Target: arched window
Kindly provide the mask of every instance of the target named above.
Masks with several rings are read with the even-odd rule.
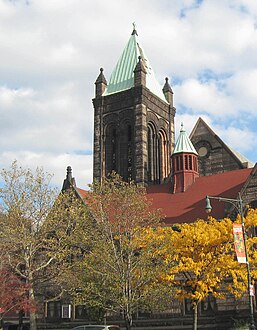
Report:
[[[150,122],[148,125],[147,140],[148,161],[147,165],[148,175],[148,181],[150,182],[159,183],[163,181],[168,176],[169,172],[169,163],[168,146],[167,135],[165,131],[161,130],[157,133],[156,129],[154,124]]]
[[[127,180],[130,181],[132,180],[133,176],[132,172],[133,170],[133,161],[132,144],[132,129],[131,125],[128,125],[127,128],[127,135],[128,143],[127,160]]]
[[[105,141],[105,175],[107,175],[113,171],[117,171],[117,134],[116,129],[114,125],[110,125],[106,128]]]
[[[167,177],[168,177],[169,167],[169,162],[168,147],[167,136],[164,130],[160,130],[159,135],[159,153],[158,151],[159,157],[159,166],[158,164],[159,172],[159,181],[161,181]]]
[[[133,151],[132,140],[133,132],[131,124],[128,122],[123,122],[120,126],[120,142],[119,140],[120,146],[120,174],[125,181],[131,181],[133,177]]]
[[[157,146],[156,131],[155,127],[153,123],[149,123],[148,125],[147,138],[147,144],[148,160],[147,164],[148,180],[150,182],[155,182],[156,180],[157,175],[156,174],[157,150]]]

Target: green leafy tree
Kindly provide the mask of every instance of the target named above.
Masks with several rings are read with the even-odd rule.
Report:
[[[83,271],[80,296],[92,306],[97,306],[105,311],[122,312],[127,329],[131,328],[133,321],[132,316],[140,306],[146,306],[146,302],[153,291],[161,264],[157,260],[155,254],[155,247],[150,244],[144,249],[144,242],[143,229],[152,226],[156,226],[160,220],[160,212],[151,210],[149,202],[146,197],[145,189],[137,187],[134,183],[124,183],[118,175],[113,174],[110,179],[104,179],[101,183],[95,182],[87,196],[86,203],[93,221],[91,232],[84,234],[86,250],[83,261]]]
[[[5,257],[8,261],[8,266],[14,274],[26,283],[28,288],[29,300],[31,304],[37,305],[37,294],[41,292],[46,287],[54,294],[60,296],[66,289],[62,280],[62,270],[71,267],[71,256],[74,249],[71,245],[72,237],[76,230],[75,224],[78,218],[83,216],[82,204],[78,199],[71,195],[67,194],[58,194],[56,189],[51,186],[51,176],[39,168],[34,173],[29,169],[20,168],[15,160],[9,170],[2,170],[1,174],[4,184],[0,191],[1,203],[1,208],[4,215],[0,220],[0,249],[5,252]],[[30,316],[30,326],[32,330],[36,330],[36,311],[31,309]],[[52,288],[48,287],[52,284]]]

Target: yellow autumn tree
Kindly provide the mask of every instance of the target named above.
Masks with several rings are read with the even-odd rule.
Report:
[[[257,209],[253,209],[251,208],[247,210],[247,213],[244,219],[246,236],[247,240],[247,247],[249,263],[250,264],[251,276],[252,282],[257,279],[257,252],[256,248],[257,240],[257,234],[256,230],[257,226]],[[247,285],[248,278],[247,269],[245,263],[238,271],[245,284],[245,288]],[[235,223],[242,223],[240,215],[238,215],[235,221]]]
[[[244,265],[238,263],[235,258],[233,242],[232,223],[231,219],[225,219],[220,221],[210,218],[208,222],[203,220],[199,220],[193,223],[177,225],[175,229],[169,228],[161,228],[153,230],[148,236],[150,240],[163,240],[162,248],[159,252],[169,267],[169,271],[163,275],[163,280],[174,285],[175,295],[178,299],[190,299],[193,310],[193,329],[197,330],[197,310],[199,303],[207,298],[210,293],[219,298],[225,298],[226,291],[231,291],[234,295],[239,296],[246,291],[247,287],[241,276],[245,274]],[[232,282],[223,280],[230,277],[232,278]]]
[[[247,246],[249,258],[249,262],[251,267],[251,273],[252,279],[257,279],[257,252],[256,248],[257,240],[257,234],[256,230],[257,226],[257,209],[249,209],[246,216],[244,220],[245,224],[245,227],[247,235]],[[236,220],[237,224],[241,222],[241,219],[239,215]]]

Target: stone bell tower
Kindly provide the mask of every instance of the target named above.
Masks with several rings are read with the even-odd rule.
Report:
[[[145,185],[162,182],[169,177],[171,168],[170,157],[174,148],[174,123],[175,109],[173,105],[173,92],[167,79],[162,89],[156,79],[149,61],[138,40],[138,35],[135,26],[124,50],[111,75],[108,84],[101,67],[100,73],[95,83],[95,98],[93,99],[94,111],[94,178],[99,180],[113,171],[119,173],[125,181],[133,180],[137,183]]]

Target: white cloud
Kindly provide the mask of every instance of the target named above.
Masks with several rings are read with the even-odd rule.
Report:
[[[87,155],[62,154],[43,153],[34,152],[28,151],[21,151],[19,152],[6,152],[0,153],[0,158],[1,168],[9,168],[14,160],[17,160],[19,165],[24,167],[28,167],[34,170],[38,167],[43,167],[45,171],[53,175],[52,184],[58,187],[61,189],[63,181],[66,176],[66,170],[67,166],[71,166],[73,171],[73,176],[76,178],[77,186],[83,189],[88,189],[88,184],[92,183],[92,157]]]
[[[203,116],[228,144],[250,156],[257,158],[253,141],[255,137],[254,126],[256,119],[256,95],[255,88],[257,81],[257,31],[256,27],[257,7],[255,0],[224,0],[220,1],[206,0],[201,2],[194,0],[144,0],[96,1],[72,0],[20,0],[14,1],[0,0],[0,51],[1,55],[0,76],[0,153],[1,163],[7,166],[15,158],[26,164],[47,166],[48,172],[54,172],[59,182],[63,180],[67,166],[71,165],[78,184],[91,182],[92,168],[92,156],[85,156],[80,153],[92,151],[93,127],[93,111],[94,83],[99,73],[99,68],[103,66],[107,81],[132,31],[132,22],[136,22],[139,37],[161,85],[165,76],[169,76],[173,85],[175,105],[177,109],[176,120],[176,133],[182,120],[189,135],[199,115]]]
[[[205,113],[210,114],[217,117],[217,118],[234,115],[234,109],[228,97],[224,93],[224,91],[220,91],[214,81],[210,81],[206,83],[202,83],[196,79],[189,79],[184,81],[180,86],[176,86],[176,97],[178,104],[183,106],[189,109],[194,113]]]
[[[257,116],[256,108],[257,106],[257,95],[256,91],[257,81],[257,68],[252,68],[252,70],[244,69],[235,73],[228,81],[227,86],[227,90],[230,94],[234,96],[237,102],[237,106],[241,113],[248,113],[253,116]]]
[[[243,155],[249,160],[253,163],[255,163],[257,158],[257,154],[256,145],[257,135],[256,131],[252,131],[244,127],[240,128],[241,127],[228,126],[224,128],[222,125],[217,125],[213,124],[212,127],[215,132],[227,145]]]
[[[92,149],[92,139],[93,111],[86,111],[83,104],[85,101],[76,91],[75,85],[71,82],[63,86],[60,81],[60,86],[54,86],[47,90],[35,91],[31,89],[20,89],[16,90],[5,88],[0,89],[0,106],[2,109],[2,119],[1,123],[2,129],[5,133],[0,140],[0,147],[18,150],[27,149],[42,151],[43,150],[59,152],[73,152],[77,150],[82,150],[86,151]]]

